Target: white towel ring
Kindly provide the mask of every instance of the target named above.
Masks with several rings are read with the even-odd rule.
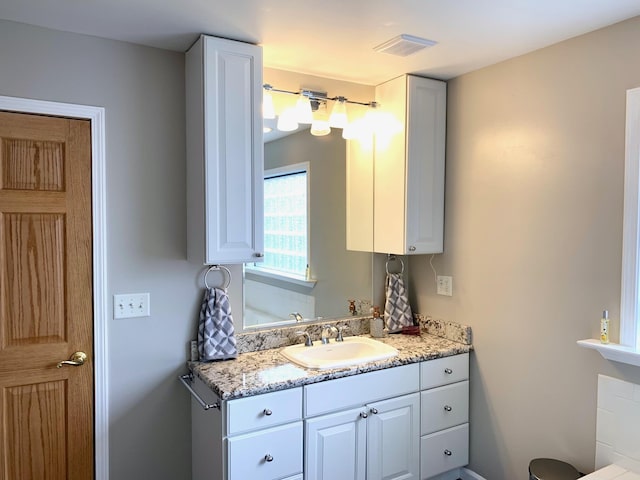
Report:
[[[224,271],[226,275],[225,276],[226,282],[222,289],[227,290],[232,280],[232,275],[230,269],[223,265],[212,265],[206,272],[204,276],[204,284],[207,289],[211,288],[207,281],[207,275],[212,271]]]
[[[389,262],[392,261],[396,260],[400,262],[401,266],[401,271],[397,273],[403,274],[404,272],[404,264],[403,260],[395,255],[391,254],[388,254],[388,259],[387,259],[385,267],[386,273],[388,275],[390,274],[389,269]]]

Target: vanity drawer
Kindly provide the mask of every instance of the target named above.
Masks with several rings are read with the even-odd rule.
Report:
[[[421,437],[420,444],[420,479],[424,480],[444,472],[467,465],[468,463],[468,437],[469,435],[468,424],[464,424],[453,428]]]
[[[302,419],[302,387],[290,389],[228,401],[226,406],[228,422],[227,435],[232,435],[282,424]]]
[[[420,365],[420,389],[426,389],[467,380],[469,376],[469,353],[456,355],[423,362]]]
[[[469,398],[469,381],[462,381],[454,384],[436,388],[421,392],[421,436],[468,422]]]
[[[303,467],[303,430],[302,421],[234,437],[227,438],[228,460],[228,480],[271,480],[284,478],[302,473]]]
[[[371,372],[305,386],[304,402],[305,406],[305,417],[312,417],[317,415],[402,395],[419,391],[419,366],[418,363]]]

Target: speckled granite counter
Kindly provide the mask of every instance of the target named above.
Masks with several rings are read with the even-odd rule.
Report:
[[[394,358],[342,368],[326,370],[318,370],[306,369],[290,362],[280,354],[281,348],[277,348],[240,354],[236,360],[209,363],[189,362],[189,369],[201,379],[223,400],[227,400],[270,392],[392,367],[469,352],[473,347],[469,344],[461,343],[437,336],[424,333],[420,336],[402,335],[396,334],[378,340],[388,343],[399,351],[399,355]]]

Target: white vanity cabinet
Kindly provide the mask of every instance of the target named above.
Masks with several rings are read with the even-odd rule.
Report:
[[[219,409],[204,410],[196,400],[192,401],[192,452],[193,480],[407,480],[427,479],[468,464],[468,353],[423,362],[410,364],[238,399],[220,401],[202,381],[196,378],[192,387],[205,403],[219,403]]]
[[[191,261],[204,264],[224,264],[260,261],[263,251],[263,154],[261,108],[262,96],[262,51],[260,46],[202,35],[186,54],[187,217],[188,239],[188,256]]]
[[[380,119],[386,126],[376,135],[373,150],[367,142],[349,141],[347,147],[347,215],[346,243],[349,250],[399,254],[426,254],[443,252],[446,119],[446,82],[410,75],[403,75],[377,86],[375,95]]]
[[[419,479],[419,435],[420,403],[419,398],[418,363],[307,386],[305,388],[305,480],[328,480],[341,479],[348,480]]]
[[[468,464],[468,447],[469,429],[468,425],[469,397],[469,372],[468,353],[420,363],[421,402],[420,479],[428,479],[445,472]]]
[[[192,385],[202,399],[211,404],[218,402],[220,409],[204,410],[196,401],[192,399],[192,480],[303,480],[303,433],[302,410],[302,387],[221,402],[198,378]]]

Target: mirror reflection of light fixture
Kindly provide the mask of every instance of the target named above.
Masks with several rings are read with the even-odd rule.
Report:
[[[339,128],[344,129],[348,124],[348,120],[346,106],[346,97],[337,97],[332,110],[331,114],[329,118],[329,123],[332,128]]]
[[[347,115],[347,104],[354,104],[374,108],[379,105],[374,101],[368,103],[353,101],[341,96],[329,97],[325,92],[321,92],[303,89],[298,91],[280,90],[268,84],[264,84],[263,107],[263,118],[275,118],[271,93],[275,92],[299,96],[295,107],[286,108],[277,118],[277,129],[281,131],[292,131],[297,129],[299,124],[312,124],[311,131],[312,135],[321,136],[329,134],[332,128],[343,128],[343,138],[350,139],[370,135],[373,131],[381,128],[374,120],[375,115],[363,122],[359,122],[357,126],[350,126]],[[329,101],[334,102],[330,117],[327,111],[327,105]]]
[[[330,125],[327,116],[326,106],[326,102],[320,102],[317,110],[313,118],[313,122],[311,125],[310,133],[315,136],[323,136],[328,135],[331,131]]]
[[[271,92],[272,88],[269,84],[265,84],[263,94],[263,119],[275,119],[276,115],[275,114],[275,110],[273,102],[273,98]]]
[[[277,125],[277,129],[281,131],[293,131],[298,128],[297,111],[295,107],[291,107],[284,110],[278,118]]]
[[[306,91],[302,91],[300,94],[296,104],[296,110],[297,122],[300,124],[311,124],[313,120],[312,108],[310,98],[310,92]]]

